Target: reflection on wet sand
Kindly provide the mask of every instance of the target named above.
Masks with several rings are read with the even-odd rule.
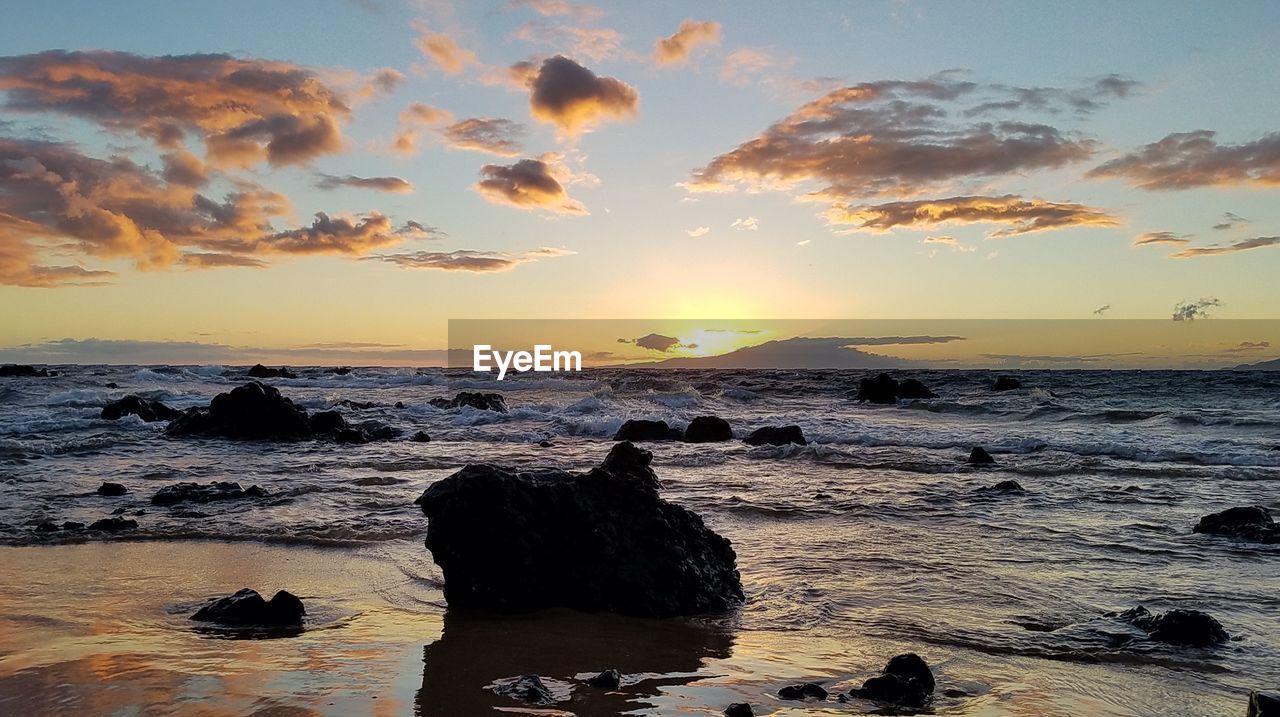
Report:
[[[423,648],[423,681],[416,699],[417,713],[423,717],[447,717],[488,714],[498,709],[520,708],[521,704],[487,689],[499,680],[529,674],[549,678],[571,688],[570,699],[554,707],[579,715],[609,715],[640,711],[656,705],[665,688],[692,683],[705,676],[701,672],[710,660],[729,658],[735,639],[729,631],[687,620],[649,620],[558,611],[512,616],[481,615],[451,610],[445,614],[441,638]],[[621,687],[614,692],[585,685],[581,680],[607,669],[616,669],[622,674]]]

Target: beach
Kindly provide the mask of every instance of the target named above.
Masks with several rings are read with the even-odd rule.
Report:
[[[876,407],[851,395],[865,371],[590,371],[571,377],[510,376],[501,384],[439,370],[296,368],[297,377],[266,380],[306,409],[392,425],[401,435],[356,446],[321,440],[266,442],[165,436],[163,422],[100,419],[103,406],[130,393],[185,409],[249,381],[240,367],[61,367],[59,377],[7,380],[0,389],[0,479],[0,711],[9,714],[383,715],[558,714],[720,714],[729,703],[749,702],[759,715],[857,714],[880,709],[869,701],[833,699],[875,675],[892,655],[913,651],[928,660],[938,684],[928,710],[951,715],[1241,715],[1249,692],[1280,685],[1277,546],[1191,532],[1200,516],[1239,504],[1277,508],[1276,380],[1258,372],[1019,372],[1023,390],[992,392],[993,373],[978,371],[912,371],[939,396]],[[734,439],[719,443],[647,442],[664,499],[695,512],[733,544],[746,601],[727,613],[655,620],[554,610],[503,616],[448,608],[442,574],[423,542],[428,522],[414,501],[427,487],[472,463],[585,470],[602,462],[625,419],[650,418],[682,426],[701,414],[721,416],[733,427]],[[266,640],[203,628],[188,617],[203,601],[244,588],[292,591],[306,603],[304,630]],[[1162,645],[1107,614],[1136,607],[1204,610],[1221,622],[1231,640],[1208,648]],[[160,506],[151,498],[166,485],[217,480],[262,487],[264,497]],[[503,679],[538,674],[558,699],[552,705],[526,705],[493,691]],[[759,426],[798,424],[808,445],[749,446],[740,439]],[[510,412],[431,405],[462,390],[501,391]],[[826,686],[832,700],[795,702],[778,698],[781,686],[812,681]],[[115,516],[138,525],[114,532],[61,528]],[[616,691],[585,687],[584,679],[611,668],[623,675]],[[997,463],[977,467],[964,461],[972,446],[985,446]],[[104,480],[128,487],[122,496],[97,495]],[[1005,480],[1017,480],[1023,492],[992,491]],[[431,442],[409,440],[420,429]]]

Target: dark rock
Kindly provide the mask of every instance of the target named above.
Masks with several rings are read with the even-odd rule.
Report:
[[[1247,717],[1280,717],[1280,693],[1255,691],[1250,693]]]
[[[270,601],[265,601],[255,590],[244,588],[231,595],[212,600],[196,611],[189,619],[193,620],[211,622],[227,626],[293,626],[300,625],[306,612],[302,601],[291,593],[282,590],[276,593]]]
[[[401,401],[396,401],[394,404],[394,408],[399,409],[403,409],[405,408],[405,404]]]
[[[996,463],[995,459],[983,447],[973,447],[966,463],[977,465],[990,465]]]
[[[932,671],[924,660],[914,653],[906,653],[892,658],[886,665],[881,674],[865,681],[860,689],[851,690],[851,695],[879,703],[907,707],[921,707],[928,701],[936,686]]]
[[[1114,615],[1144,630],[1154,640],[1171,644],[1199,647],[1206,647],[1227,641],[1230,637],[1219,622],[1208,614],[1198,610],[1176,609],[1154,615],[1141,606]]]
[[[1269,543],[1280,542],[1280,527],[1274,521],[1269,511],[1263,507],[1250,506],[1246,507],[1235,507],[1202,517],[1194,527],[1192,532],[1228,536]]]
[[[655,441],[678,440],[682,439],[682,433],[677,429],[671,427],[664,421],[658,420],[632,419],[624,422],[612,439],[618,441]]]
[[[792,425],[777,427],[773,426],[763,427],[751,432],[743,441],[749,445],[782,445],[791,444],[808,445],[799,426]]]
[[[103,531],[117,531],[137,528],[138,524],[135,520],[112,517],[98,520],[88,526],[88,530]]]
[[[411,440],[415,442],[419,442],[423,443],[432,441],[430,435],[425,431],[420,430],[414,433]]]
[[[437,398],[429,401],[430,405],[438,408],[449,409],[464,407],[469,407],[481,410],[488,410],[500,413],[508,413],[508,408],[502,395],[494,393],[461,392],[452,399]]]
[[[957,698],[968,697],[969,693],[963,690],[954,688],[949,688],[951,689],[944,690],[942,694],[946,697],[951,698]]]
[[[86,526],[83,522],[71,521],[67,521],[62,524],[62,530],[67,531],[71,531],[82,530],[86,528]]]
[[[145,422],[153,422],[163,420],[172,420],[183,414],[179,411],[171,408],[158,401],[151,401],[135,395],[128,395],[118,400],[108,404],[101,410],[100,418],[107,420],[116,420],[126,415],[136,415]]]
[[[754,713],[751,707],[748,703],[732,703],[725,708],[724,713],[724,717],[754,717]]]
[[[620,686],[621,675],[617,669],[608,669],[590,678],[586,682],[588,685],[596,688],[614,690]]]
[[[359,410],[366,410],[374,408],[378,405],[375,401],[363,402],[346,399],[342,399],[335,404],[340,405],[344,407]]]
[[[7,364],[0,366],[0,377],[48,377],[52,375],[57,375],[43,368],[37,369],[29,365]]]
[[[828,695],[828,691],[820,685],[811,682],[801,684],[789,685],[782,688],[777,693],[780,698],[786,700],[804,700],[808,699],[825,700]]]
[[[1026,493],[1025,488],[1015,480],[1001,481],[990,487],[990,490],[995,492],[1016,493]]]
[[[247,440],[293,440],[312,437],[314,433],[305,411],[280,394],[276,388],[257,382],[252,382],[215,396],[209,407],[189,409],[170,423],[166,430],[169,435],[178,436],[202,435]]]
[[[897,397],[904,399],[927,399],[938,397],[927,386],[918,380],[909,378],[900,382],[898,386]]]
[[[104,385],[105,388],[112,389],[118,389],[119,385],[114,382],[109,382]]]
[[[868,379],[861,379],[859,385],[858,400],[879,404],[891,404],[896,403],[898,392],[898,382],[887,374],[879,374],[878,376]]]
[[[103,482],[96,491],[98,495],[111,497],[124,495],[129,491],[123,484],[108,482]]]
[[[343,376],[349,375],[352,371],[352,369],[348,367],[342,367],[340,368],[331,369],[329,372],[336,375]]]
[[[733,436],[730,424],[724,419],[714,416],[701,416],[693,419],[686,428],[683,437],[684,442],[694,443],[717,442],[731,440]]]
[[[59,525],[50,520],[45,520],[37,525],[34,530],[37,532],[55,532],[59,530]]]
[[[992,386],[992,390],[997,392],[1002,391],[1017,390],[1023,387],[1019,379],[1008,376],[999,376]]]
[[[256,484],[243,490],[238,482],[221,481],[204,484],[184,482],[162,487],[151,499],[152,504],[168,506],[183,502],[206,503],[217,501],[264,497],[268,493]]]
[[[349,428],[346,421],[338,411],[329,410],[313,413],[308,418],[308,423],[310,428],[314,433],[327,434],[336,434]]]
[[[526,675],[513,680],[499,684],[493,690],[498,694],[519,701],[541,705],[549,705],[555,702],[553,695],[539,677],[535,675]]]
[[[282,367],[278,369],[268,368],[260,364],[256,364],[248,370],[247,375],[253,378],[297,378],[297,375],[293,373],[286,367]]]
[[[553,443],[549,440],[543,440],[538,443],[539,447],[546,448],[553,447]]]
[[[387,476],[369,476],[352,479],[351,483],[358,486],[385,486],[401,484],[407,482],[406,480]]]
[[[363,440],[357,442],[368,442],[388,440],[398,437],[401,430],[375,420],[367,420],[351,428],[358,432],[362,436]]]
[[[560,606],[589,612],[604,611],[639,616],[663,617],[725,611],[742,602],[743,593],[731,543],[707,528],[699,516],[658,496],[659,481],[649,466],[653,455],[627,442],[616,444],[601,465],[583,474],[553,469],[519,472],[489,465],[470,465],[429,487],[417,501],[428,518],[427,545],[445,577],[444,595],[451,607],[517,612]]]

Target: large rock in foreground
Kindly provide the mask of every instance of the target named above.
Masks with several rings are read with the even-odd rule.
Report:
[[[209,601],[190,617],[191,620],[210,622],[228,626],[291,626],[300,625],[306,612],[301,600],[289,592],[282,590],[276,593],[270,601],[264,600],[258,592],[248,588],[243,588],[232,595]]]
[[[521,473],[489,465],[470,465],[433,485],[416,501],[429,519],[427,545],[445,577],[444,595],[450,606],[512,612],[558,607],[641,616],[663,617],[726,611],[745,599],[730,542],[707,528],[699,516],[658,496],[659,479],[649,467],[653,455],[627,442],[616,444],[601,465],[583,474],[552,469]]]
[[[1274,521],[1269,511],[1263,507],[1247,506],[1232,508],[1202,517],[1194,527],[1192,532],[1228,536],[1269,543],[1280,542],[1280,527]]]

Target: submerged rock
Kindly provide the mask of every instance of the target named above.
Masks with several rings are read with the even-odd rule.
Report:
[[[527,675],[501,683],[494,687],[494,691],[498,694],[516,700],[539,705],[549,705],[555,702],[554,696],[538,676],[534,675]]]
[[[1019,483],[1015,480],[1005,480],[997,483],[989,488],[989,491],[1007,493],[1025,493],[1026,489]]]
[[[1228,536],[1269,543],[1280,542],[1280,528],[1274,521],[1269,511],[1263,507],[1249,506],[1235,507],[1202,517],[1194,527],[1192,532]]]
[[[744,600],[735,554],[729,542],[706,527],[699,516],[658,496],[659,481],[650,467],[652,454],[627,442],[616,444],[601,465],[583,474],[553,469],[519,472],[489,465],[470,465],[429,487],[417,501],[428,519],[427,545],[445,577],[444,596],[451,607],[517,612],[553,607],[659,617],[726,611]]]
[[[1008,376],[1000,376],[995,380],[991,390],[997,392],[1021,389],[1022,385],[1019,379]]]
[[[879,675],[864,681],[862,687],[851,691],[850,695],[884,704],[888,704],[905,707],[921,707],[929,700],[934,691],[936,684],[931,670],[926,662],[913,652],[892,657]]]
[[[207,408],[191,408],[170,423],[166,431],[169,435],[180,436],[198,435],[251,440],[271,439],[278,440],[293,440],[311,437],[314,433],[305,410],[297,406],[289,399],[282,396],[276,388],[257,382],[252,382],[215,396]]]
[[[683,437],[684,442],[693,443],[718,442],[731,440],[733,436],[730,424],[724,419],[714,416],[701,416],[693,419],[686,428]]]
[[[297,378],[297,375],[293,373],[286,367],[282,367],[278,369],[265,367],[261,364],[256,364],[248,370],[247,375],[254,378]]]
[[[429,400],[429,404],[437,408],[450,409],[464,407],[469,407],[481,410],[487,410],[502,413],[508,413],[508,408],[502,395],[495,393],[460,392],[452,399],[437,398]]]
[[[1280,693],[1255,691],[1250,693],[1247,717],[1280,717]]]
[[[927,386],[918,380],[909,378],[900,382],[887,374],[882,373],[872,378],[860,379],[857,400],[879,404],[894,404],[899,399],[925,399],[938,397]]]
[[[135,395],[128,395],[118,400],[108,404],[101,410],[100,418],[107,420],[116,420],[126,415],[135,415],[145,422],[154,422],[164,420],[173,420],[183,413],[158,401],[151,401]]]
[[[431,436],[425,431],[420,430],[414,433],[411,439],[414,442],[418,442],[423,443],[431,441]]]
[[[617,689],[620,685],[621,676],[618,670],[614,669],[608,669],[586,680],[586,683],[590,686],[602,689]]]
[[[808,445],[799,426],[792,425],[790,426],[774,427],[770,426],[757,429],[744,438],[744,442],[750,445],[785,445],[789,444]]]
[[[631,419],[625,421],[612,438],[616,441],[657,441],[680,440],[683,434],[677,429],[671,427],[663,420]]]
[[[828,691],[823,687],[816,683],[808,683],[789,685],[782,688],[777,692],[779,698],[786,700],[804,700],[808,699],[825,700],[828,695]]]
[[[89,530],[114,532],[124,530],[134,529],[138,527],[137,521],[130,519],[123,519],[115,517],[111,517],[98,520],[92,523],[88,527]]]
[[[982,447],[973,447],[966,462],[975,465],[989,465],[997,463],[989,452]]]
[[[257,498],[266,496],[267,492],[256,484],[243,490],[238,482],[219,481],[206,484],[200,484],[192,482],[184,482],[162,487],[151,499],[152,504],[167,506],[183,502],[205,503],[246,498]]]
[[[7,364],[0,366],[0,377],[48,377],[52,375],[57,375],[43,368],[38,369],[29,365]]]
[[[897,397],[903,399],[924,399],[935,398],[938,396],[933,392],[924,384],[916,379],[908,378],[900,382],[898,386]]]
[[[124,495],[129,491],[123,484],[108,482],[104,482],[97,488],[96,492],[98,495],[112,497]]]
[[[1154,640],[1171,644],[1199,647],[1206,647],[1227,641],[1229,636],[1223,627],[1215,618],[1199,610],[1177,609],[1154,615],[1141,605],[1135,608],[1113,615],[1142,629]]]
[[[732,703],[725,708],[724,713],[724,717],[754,717],[754,712],[748,703]]]
[[[215,623],[227,626],[293,626],[300,625],[306,612],[302,601],[294,595],[284,590],[278,592],[267,602],[255,590],[244,588],[231,595],[211,600],[188,619]]]

